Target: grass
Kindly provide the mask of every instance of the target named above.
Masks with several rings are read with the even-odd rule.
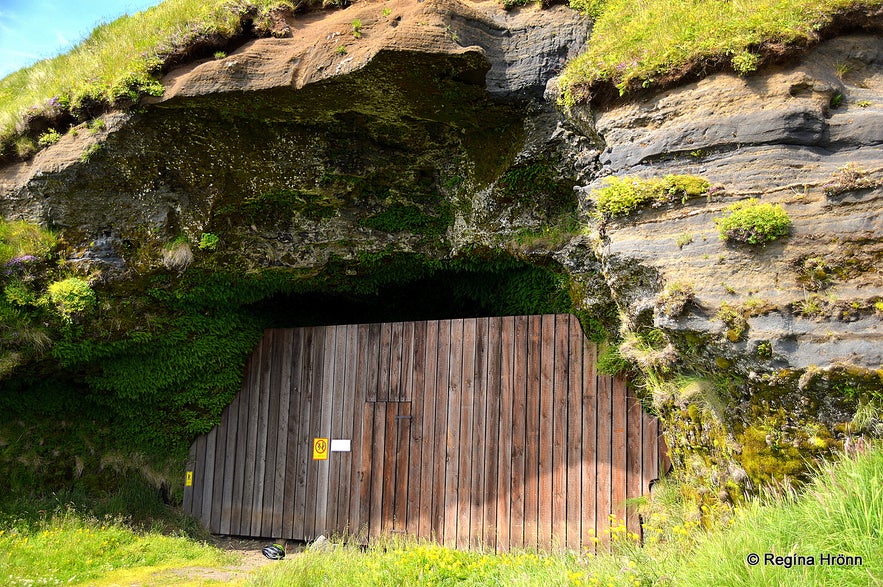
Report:
[[[675,77],[690,70],[703,71],[708,64],[728,66],[741,74],[751,73],[763,62],[764,48],[774,45],[801,45],[817,39],[819,31],[831,23],[835,15],[844,11],[865,7],[879,7],[883,2],[877,0],[781,0],[774,2],[762,0],[625,0],[572,0],[571,5],[597,17],[586,51],[568,64],[562,75],[563,100],[568,105],[592,98],[592,90],[601,83],[614,87],[623,95],[638,88],[652,86],[668,76]]]
[[[156,572],[175,567],[221,567],[235,562],[234,557],[208,545],[180,536],[167,536],[155,531],[137,533],[116,518],[97,519],[70,509],[63,509],[37,522],[7,517],[0,522],[0,582],[11,587],[35,585],[131,584],[133,580],[143,580]],[[165,584],[181,584],[183,579],[179,575],[176,581]]]
[[[245,19],[253,17],[256,22],[263,13],[276,6],[283,5],[293,8],[292,4],[278,0],[242,0],[232,3],[227,0],[167,0],[156,7],[98,26],[90,36],[68,53],[33,65],[15,72],[0,80],[0,146],[9,147],[23,134],[22,121],[30,117],[42,116],[51,120],[61,120],[67,112],[80,119],[87,119],[105,107],[131,104],[143,95],[162,95],[163,89],[157,76],[168,64],[196,41],[215,43],[212,51],[240,32]],[[27,151],[27,145],[23,143],[19,150]],[[258,16],[248,15],[253,8]]]

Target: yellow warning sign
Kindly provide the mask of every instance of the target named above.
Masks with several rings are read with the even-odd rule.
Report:
[[[314,438],[313,445],[313,460],[328,460],[329,438]]]
[[[185,486],[190,488],[193,484],[193,473],[192,471],[188,471],[186,472],[185,481]]]

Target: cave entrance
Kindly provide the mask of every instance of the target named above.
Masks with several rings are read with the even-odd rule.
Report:
[[[349,535],[364,542],[389,534],[405,534],[461,547],[594,549],[594,536],[606,537],[612,514],[635,532],[641,532],[636,513],[626,511],[625,500],[645,494],[660,468],[659,421],[645,413],[625,381],[596,373],[596,347],[585,338],[579,321],[568,313],[268,329],[249,360],[241,391],[223,413],[219,425],[192,443],[183,508],[216,534],[308,541],[322,535]]]

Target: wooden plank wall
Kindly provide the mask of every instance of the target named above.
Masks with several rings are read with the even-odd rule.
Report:
[[[627,498],[641,496],[658,475],[662,444],[657,420],[645,414],[624,381],[595,373],[596,347],[585,339],[575,316],[543,315],[268,330],[249,361],[242,391],[222,414],[220,425],[194,442],[189,456],[194,485],[185,488],[185,509],[217,534],[309,540],[321,535],[354,535],[361,540],[392,533],[432,539],[457,548],[490,548],[502,551],[514,548],[565,549],[593,548],[596,536],[606,542],[612,513],[633,532],[641,532],[638,517],[624,507]],[[332,452],[326,461],[312,461],[312,441],[316,436],[352,440],[352,452]]]

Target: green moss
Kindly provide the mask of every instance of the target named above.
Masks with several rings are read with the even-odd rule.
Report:
[[[375,214],[361,219],[358,224],[371,228],[388,232],[400,232],[405,231],[417,234],[436,235],[444,233],[453,220],[451,209],[449,205],[443,204],[431,213],[427,213],[421,208],[413,204],[395,203]]]
[[[726,210],[731,213],[727,216],[715,219],[721,240],[756,245],[762,245],[787,235],[790,230],[791,222],[787,214],[779,204],[763,203],[753,198],[730,205]]]
[[[648,206],[655,207],[674,202],[684,203],[689,199],[701,196],[709,191],[710,183],[702,177],[686,175],[669,175],[662,178],[614,177],[606,178],[604,187],[593,191],[590,196],[595,199],[596,210],[600,214],[613,217],[631,214],[640,208]]]

